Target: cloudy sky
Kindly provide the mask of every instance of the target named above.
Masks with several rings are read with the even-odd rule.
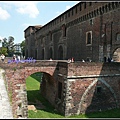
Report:
[[[59,15],[64,12],[71,7],[72,7],[80,1],[0,1],[0,39],[7,38],[7,40],[9,36],[15,37],[14,38],[14,43],[20,43],[25,39],[24,36],[24,31],[28,26],[37,25],[44,25],[49,22],[53,19]]]

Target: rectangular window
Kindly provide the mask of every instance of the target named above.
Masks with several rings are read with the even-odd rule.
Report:
[[[92,43],[92,31],[88,31],[90,32],[86,32],[86,43],[87,45],[91,45]]]
[[[82,9],[82,5],[80,3],[80,12]]]
[[[58,98],[61,99],[62,91],[62,83],[60,82],[58,82]]]
[[[75,11],[77,14],[77,8],[76,6]]]
[[[70,17],[70,10],[68,13],[68,17]]]
[[[73,14],[73,8],[72,10],[72,16]]]
[[[102,92],[102,87],[101,86],[97,86],[96,89],[96,93],[99,94]]]
[[[67,14],[65,14],[65,19],[67,19]]]
[[[62,27],[63,33],[63,37],[66,37],[66,26],[64,24]]]

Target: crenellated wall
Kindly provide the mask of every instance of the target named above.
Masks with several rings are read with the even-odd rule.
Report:
[[[51,58],[55,60],[66,60],[73,57],[76,61],[81,61],[82,59],[86,60],[90,59],[95,62],[99,62],[98,61],[102,62],[104,61],[104,57],[108,58],[109,57],[114,58],[114,53],[120,46],[119,33],[120,35],[120,13],[119,15],[120,9],[120,2],[112,2],[108,1],[104,2],[99,2],[92,1],[94,2],[80,2],[57,17],[43,26],[39,29],[35,30],[36,26],[29,26],[25,31],[26,55],[25,53],[26,58],[29,57],[34,57],[35,59],[42,60],[48,60]],[[34,28],[34,34],[27,34],[32,30],[30,29]],[[89,38],[90,42],[89,44],[87,43],[88,39]],[[90,33],[90,37],[88,37],[88,33]]]

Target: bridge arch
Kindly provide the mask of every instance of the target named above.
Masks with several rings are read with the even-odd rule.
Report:
[[[84,111],[84,112],[87,110],[83,110],[81,109],[85,109],[89,106],[87,106],[83,108],[83,107],[85,103],[83,103],[87,100],[87,96],[88,92],[93,88],[91,87],[94,87],[96,83],[97,85],[98,80],[99,81],[107,87],[112,94],[114,99],[114,103],[112,104],[116,104],[116,109],[118,107],[118,103],[116,95],[114,91],[110,85],[103,79],[99,78],[96,78],[88,87],[85,91],[84,94],[83,94],[79,104],[79,109],[78,107],[77,115],[78,115]],[[94,94],[94,93],[93,92],[93,94]],[[93,96],[92,95],[92,97],[93,97]],[[90,99],[89,98],[89,100],[90,100]],[[103,107],[103,106],[102,105],[102,107]],[[109,107],[110,107],[110,106],[109,105]]]
[[[41,73],[41,76],[39,76],[40,78],[40,86],[39,90],[42,96],[43,94],[44,98],[45,98],[53,105],[52,103],[56,102],[55,101],[55,92],[56,94],[55,85],[56,85],[54,76],[52,76],[48,73],[41,71],[37,72],[32,72],[28,74],[32,74],[29,76],[32,76],[34,74],[38,75],[36,74]]]

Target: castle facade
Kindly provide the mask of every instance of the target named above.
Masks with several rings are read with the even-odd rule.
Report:
[[[43,26],[39,25],[34,26],[30,26],[24,30],[26,50],[25,48],[25,54],[26,58],[28,57],[32,57],[38,60],[49,60],[50,58],[56,60],[66,60],[73,57],[75,61],[80,61],[83,59],[86,61],[92,60],[93,61],[101,62],[107,59],[107,58],[111,58],[115,60],[116,61],[120,61],[120,2],[84,2],[82,1],[77,4],[49,22]]]

